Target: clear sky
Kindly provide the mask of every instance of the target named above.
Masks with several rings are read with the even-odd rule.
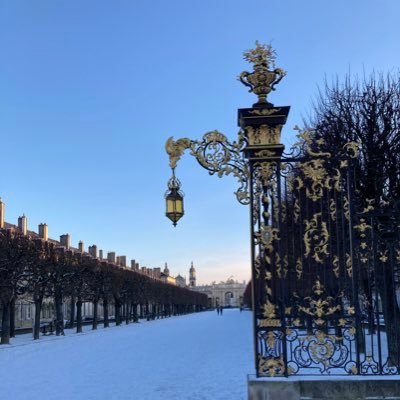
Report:
[[[235,79],[240,72],[251,67],[242,58],[242,52],[253,47],[255,40],[272,44],[278,53],[277,65],[289,72],[269,98],[275,105],[291,105],[291,112],[283,134],[285,145],[293,142],[293,128],[309,112],[311,103],[324,78],[342,77],[348,72],[361,74],[373,71],[397,71],[400,63],[400,4],[399,0],[273,1],[262,0],[154,0],[150,1],[118,0],[2,0],[0,4],[0,144],[1,153],[0,194],[6,204],[6,220],[15,224],[19,215],[27,214],[30,229],[37,230],[38,223],[47,222],[52,238],[68,232],[75,247],[80,239],[87,245],[97,244],[99,248],[135,259],[144,267],[161,267],[167,260],[172,274],[188,275],[189,263],[194,261],[199,283],[224,280],[231,276],[240,281],[250,279],[249,244],[249,209],[237,202],[233,194],[237,185],[232,177],[211,177],[188,154],[181,160],[176,171],[184,189],[186,214],[175,229],[165,216],[164,194],[170,174],[164,143],[169,136],[199,138],[206,132],[217,128],[233,140],[237,137],[237,108],[252,106],[256,99]]]

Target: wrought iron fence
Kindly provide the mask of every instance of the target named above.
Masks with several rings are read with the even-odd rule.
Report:
[[[340,155],[319,151],[303,131],[303,147],[296,156],[273,157],[259,161],[250,159],[253,255],[255,312],[256,370],[259,376],[326,374],[400,374],[400,314],[399,310],[400,238],[399,232],[400,220],[399,208],[391,197],[375,199],[360,198],[357,179],[358,145],[354,143],[347,144]]]

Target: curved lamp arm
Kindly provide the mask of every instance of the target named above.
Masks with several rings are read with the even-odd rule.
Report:
[[[232,174],[238,181],[240,185],[238,190],[234,192],[239,202],[246,205],[250,203],[249,190],[249,182],[250,176],[248,163],[243,156],[242,151],[246,144],[243,134],[239,131],[239,137],[237,142],[230,143],[225,135],[216,130],[203,134],[202,142],[186,138],[182,138],[174,141],[172,136],[166,141],[165,149],[169,156],[170,166],[174,170],[178,161],[186,149],[190,149],[190,154],[195,157],[198,162],[203,168],[207,169],[210,175],[217,174],[218,177]]]

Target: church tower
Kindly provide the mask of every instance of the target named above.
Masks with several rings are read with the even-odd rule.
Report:
[[[168,268],[167,262],[165,262],[165,267],[163,273],[168,276],[170,275],[170,272]]]
[[[193,265],[193,260],[191,263],[191,267],[189,271],[189,286],[191,287],[195,287],[196,285],[196,271]]]

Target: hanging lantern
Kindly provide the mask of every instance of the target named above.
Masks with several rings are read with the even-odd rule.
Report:
[[[166,216],[172,221],[174,226],[176,226],[178,221],[184,214],[183,202],[183,198],[184,194],[180,190],[181,182],[175,177],[174,168],[173,170],[173,174],[171,178],[168,182],[168,189],[165,195],[166,203]]]

